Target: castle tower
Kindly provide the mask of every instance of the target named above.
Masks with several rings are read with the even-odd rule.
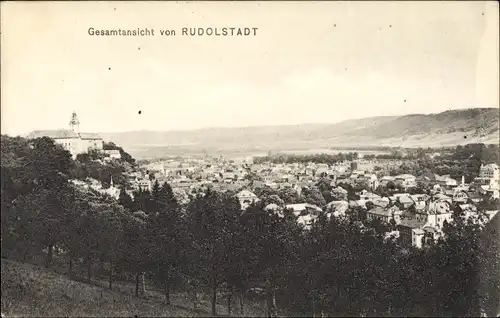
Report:
[[[71,131],[78,134],[79,132],[79,124],[80,124],[76,113],[77,112],[73,111],[71,119],[69,123],[70,127],[70,131]]]

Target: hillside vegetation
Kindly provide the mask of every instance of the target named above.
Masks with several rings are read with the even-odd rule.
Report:
[[[70,280],[65,276],[57,274],[51,271],[28,264],[19,263],[2,259],[1,267],[2,277],[1,287],[2,299],[2,313],[7,316],[72,317],[78,316],[83,317],[95,316],[110,317],[116,316],[127,317],[136,315],[145,316],[174,316],[181,317],[198,316],[194,311],[164,305],[161,301],[155,303],[141,299],[115,291],[111,291],[101,287]]]
[[[153,317],[183,317],[210,316],[210,301],[202,298],[197,309],[189,308],[191,301],[184,292],[171,295],[171,304],[167,305],[161,292],[154,290],[147,290],[145,296],[141,298],[134,297],[133,290],[133,284],[126,282],[117,282],[113,290],[106,289],[108,283],[94,278],[90,284],[77,280],[70,280],[66,275],[30,264],[1,259],[1,273],[2,314],[10,316],[59,317],[88,317],[92,316],[111,317],[128,317],[132,316]],[[244,315],[247,316],[262,316],[264,311],[259,311],[258,304],[249,303],[246,308],[253,308]],[[225,312],[225,306],[218,303],[218,312]]]
[[[292,150],[317,148],[362,146],[367,147],[382,146],[427,147],[453,146],[475,142],[499,144],[499,108],[473,108],[475,109],[451,110],[436,114],[417,114],[401,116],[374,117],[350,120],[334,124],[305,124],[301,125],[227,128],[211,128],[188,131],[138,131],[102,134],[105,139],[113,140],[127,148],[135,158],[155,157],[169,154],[237,151],[242,152],[252,152],[274,150]]]

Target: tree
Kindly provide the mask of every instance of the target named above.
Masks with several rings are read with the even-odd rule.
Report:
[[[245,233],[252,233],[252,239],[255,245],[250,249],[256,257],[258,265],[256,269],[257,282],[257,286],[265,287],[268,312],[268,316],[276,316],[276,289],[285,287],[287,280],[287,273],[293,269],[294,265],[294,255],[296,255],[296,247],[294,243],[300,237],[302,230],[297,224],[297,220],[293,213],[285,209],[283,219],[272,211],[268,211],[261,209],[255,209],[246,213],[245,227],[248,229]]]
[[[239,203],[235,197],[217,193],[209,190],[205,195],[199,195],[192,200],[188,207],[188,219],[190,231],[190,239],[192,239],[191,249],[192,249],[191,255],[199,255],[193,262],[191,271],[198,280],[211,291],[212,305],[212,315],[216,316],[216,310],[217,290],[224,281],[223,273],[230,270],[231,265],[228,261],[227,256],[233,247],[234,242],[232,239],[237,231],[238,218],[240,214],[240,207]]]
[[[155,206],[156,215],[152,220],[153,224],[155,251],[154,257],[156,264],[156,271],[157,279],[163,282],[166,302],[170,305],[170,292],[173,276],[180,273],[180,268],[178,268],[181,263],[181,251],[186,248],[187,242],[185,241],[186,231],[180,212],[180,207],[173,193],[172,189],[168,183],[164,183],[162,187],[156,182],[152,191],[152,200]]]
[[[471,217],[466,218],[462,211],[456,207],[453,213],[453,222],[443,227],[444,235],[444,239],[440,239],[433,249],[433,254],[439,257],[438,268],[439,276],[435,278],[436,284],[440,298],[436,310],[438,315],[469,316],[477,316],[480,308],[479,292],[481,284],[479,273],[481,260],[485,258],[483,250],[480,247],[480,242],[482,230],[482,225]],[[450,266],[454,268],[454,271],[449,271]]]
[[[141,293],[140,287],[142,277],[142,286],[144,291],[144,273],[153,268],[153,250],[154,246],[151,242],[153,237],[148,214],[142,211],[137,211],[133,213],[125,215],[123,225],[124,234],[122,248],[119,259],[119,267],[135,275],[136,288],[135,289],[135,294],[138,298]]]
[[[283,200],[285,204],[291,204],[300,203],[302,200],[302,198],[296,190],[290,187],[286,187],[279,189],[278,192],[279,197]]]
[[[264,207],[270,204],[275,204],[281,207],[282,207],[285,205],[284,201],[277,195],[275,194],[267,196],[267,195],[262,196],[260,199],[262,202]]]
[[[134,207],[134,203],[131,197],[126,191],[126,190],[122,188],[120,191],[118,201],[120,205],[129,210],[132,210]]]
[[[99,238],[99,242],[98,246],[99,250],[99,258],[103,261],[109,262],[109,289],[112,289],[113,277],[113,269],[120,258],[120,254],[123,250],[121,246],[124,238],[123,219],[125,214],[122,206],[115,204],[111,204],[109,205],[104,205],[99,208],[101,208],[97,217],[97,228],[95,229]]]
[[[303,191],[303,195],[305,202],[311,204],[316,205],[320,207],[322,207],[326,205],[326,203],[325,199],[320,191],[317,187],[304,187]]]

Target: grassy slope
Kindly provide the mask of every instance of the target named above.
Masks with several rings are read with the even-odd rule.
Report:
[[[94,280],[90,284],[69,280],[67,276],[55,273],[54,271],[28,264],[1,259],[1,302],[2,314],[9,316],[54,316],[99,316],[103,317],[146,316],[180,317],[211,316],[210,298],[201,299],[201,303],[197,310],[193,309],[191,301],[183,294],[175,294],[171,296],[171,305],[164,304],[164,298],[162,294],[156,291],[148,290],[144,298],[138,298],[134,296],[135,287],[133,283],[123,282],[115,283],[113,291],[108,290],[106,281]],[[245,316],[261,316],[265,313],[260,309],[261,305],[254,302],[245,301]],[[221,298],[216,310],[222,315],[227,315],[227,308],[221,303],[225,301]],[[236,309],[236,303],[232,307]]]

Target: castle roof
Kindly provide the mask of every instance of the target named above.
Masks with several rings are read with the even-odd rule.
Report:
[[[54,139],[62,139],[79,138],[78,134],[72,131],[68,130],[36,130],[38,131],[34,131],[27,136],[27,138],[31,139],[44,137],[48,137]]]
[[[98,139],[96,140],[102,140],[102,138],[96,133],[81,133],[79,134],[81,139],[87,140],[91,139],[90,140]]]
[[[94,133],[76,133],[70,130],[38,130],[34,131],[27,135],[27,139],[31,139],[43,137],[48,137],[54,139],[72,139],[95,140],[103,140],[98,134]]]

